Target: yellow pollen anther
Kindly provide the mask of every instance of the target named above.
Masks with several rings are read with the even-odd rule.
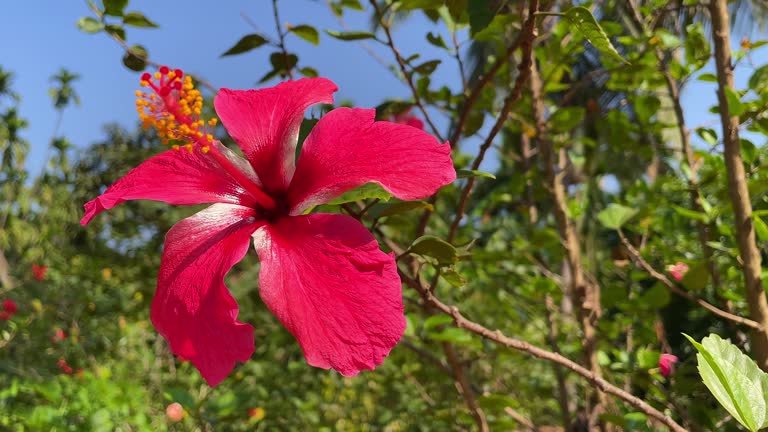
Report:
[[[137,98],[136,107],[143,129],[154,128],[160,141],[164,144],[169,144],[175,151],[183,147],[192,154],[195,148],[200,148],[203,154],[209,153],[214,139],[208,128],[218,124],[218,119],[214,118],[208,119],[201,118],[204,102],[200,91],[194,88],[194,84],[191,77],[185,75],[179,70],[160,69],[164,72],[147,73],[143,74],[140,81],[141,87],[149,87],[152,91],[137,90],[135,94]]]

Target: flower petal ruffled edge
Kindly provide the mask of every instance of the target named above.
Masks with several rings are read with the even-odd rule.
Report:
[[[393,255],[382,252],[372,235],[357,221],[345,215],[312,214],[284,218],[273,224],[266,225],[254,234],[255,246],[261,260],[260,281],[260,295],[267,306],[297,339],[309,364],[321,368],[333,368],[345,376],[354,376],[362,370],[370,370],[380,365],[402,336],[406,326],[403,310],[401,285]]]
[[[238,362],[246,362],[254,352],[253,327],[237,320],[238,306],[224,283],[224,275],[245,256],[249,246],[251,235],[264,223],[256,219],[254,209],[230,204],[215,204],[179,222],[167,233],[158,279],[158,283],[151,310],[151,319],[158,332],[164,336],[174,353],[193,363],[210,385],[215,386],[224,379]]]
[[[292,215],[300,214],[309,207],[326,202],[353,188],[369,182],[377,183],[398,198],[406,200],[419,199],[433,194],[441,187],[454,181],[456,174],[451,158],[449,145],[439,143],[432,135],[410,126],[383,121],[375,122],[375,109],[339,108],[324,115],[313,128],[302,147],[296,170],[288,192],[288,204]]]
[[[333,103],[333,94],[339,88],[331,81],[324,78],[304,78],[296,81],[287,81],[270,88],[254,90],[241,90],[221,89],[214,99],[214,105],[217,113],[228,132],[238,144],[263,182],[268,193],[280,193],[285,191],[294,173],[295,167],[295,154],[299,130],[305,111],[309,106],[319,103]]]
[[[252,197],[210,157],[197,153],[191,154],[185,151],[168,150],[152,157],[143,162],[107,188],[105,192],[84,205],[85,213],[80,223],[86,225],[101,212],[112,208],[125,201],[141,199],[160,201],[176,205],[188,205],[219,202],[252,206],[254,202]],[[244,172],[250,178],[255,178],[255,173]],[[230,158],[237,157],[230,153],[224,155]],[[217,141],[215,145],[222,146]]]

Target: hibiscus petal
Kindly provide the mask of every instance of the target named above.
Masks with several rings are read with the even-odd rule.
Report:
[[[210,385],[214,386],[223,380],[234,367],[235,361],[246,362],[254,351],[253,326],[237,321],[238,305],[226,287],[223,278],[232,266],[244,257],[248,249],[251,235],[263,223],[256,219],[253,209],[231,204],[215,204],[173,225],[166,237],[156,290],[151,309],[151,320],[158,331],[165,337],[174,353],[193,363]]]
[[[234,179],[222,169],[214,159],[199,152],[190,153],[183,150],[168,150],[145,161],[114,183],[101,195],[85,204],[85,214],[80,223],[85,226],[97,215],[103,211],[112,208],[125,201],[141,199],[160,201],[177,205],[187,205],[219,202],[237,204],[250,207],[254,206],[254,200]],[[236,163],[239,158],[219,143],[214,141],[224,155]],[[256,174],[248,167],[251,172],[244,171],[245,175],[257,183]]]
[[[359,222],[345,215],[312,214],[284,218],[273,224],[266,225],[254,234],[255,245],[261,261],[259,284],[261,297],[268,307],[297,339],[309,364],[321,368],[332,368],[347,376],[353,376],[362,370],[372,369],[381,363],[402,336],[406,325],[403,309],[401,286],[393,255],[383,253],[374,238]]]
[[[450,155],[450,146],[438,143],[431,135],[414,127],[388,122],[374,122],[375,110],[367,109],[337,108],[323,116],[310,133],[302,147],[295,174],[289,188],[288,203],[292,215],[300,214],[309,207],[328,201],[355,187],[371,182],[377,183],[397,197],[406,200],[422,198],[431,195],[438,189],[456,179],[456,174]]]
[[[323,78],[306,78],[300,80],[283,82],[274,87],[256,90],[239,90],[221,89],[214,100],[215,109],[227,131],[238,144],[263,182],[268,193],[279,193],[285,191],[295,170],[295,153],[299,130],[306,108],[317,103],[333,103],[332,93],[337,90],[337,86],[330,80]]]

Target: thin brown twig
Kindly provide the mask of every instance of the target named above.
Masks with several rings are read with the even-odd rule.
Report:
[[[759,323],[750,319],[738,316],[718,308],[702,299],[694,296],[678,287],[665,275],[657,271],[643,258],[639,252],[629,241],[620,229],[619,234],[620,240],[627,250],[631,258],[652,277],[665,285],[672,292],[708,310],[714,314],[720,317],[739,324],[755,329],[762,329]]]
[[[486,153],[491,146],[496,136],[503,128],[513,104],[521,98],[524,86],[530,76],[532,61],[533,42],[536,31],[535,23],[539,0],[531,0],[528,15],[519,38],[522,52],[521,59],[518,69],[519,72],[513,88],[507,97],[496,121],[481,147],[470,169],[477,170],[484,159]],[[452,222],[446,240],[451,242],[457,233],[459,224],[464,215],[469,198],[475,183],[475,177],[469,177],[461,193],[455,217]]]
[[[399,68],[412,93],[414,100],[414,104],[418,107],[433,133],[437,137],[440,142],[444,142],[445,140],[427,112],[412,78],[412,74],[407,69],[405,60],[401,55],[393,40],[389,26],[385,21],[382,13],[376,1],[377,0],[370,0],[370,3],[374,9],[377,18],[386,36],[386,43],[394,55]]]
[[[278,34],[278,45],[281,51],[284,60],[287,64],[289,54],[286,47],[285,42],[285,33],[282,28],[282,25],[279,18],[279,14],[277,4],[277,0],[272,1],[273,10],[273,14],[275,22],[276,30]],[[286,71],[290,79],[293,80],[294,78],[293,70],[293,66],[291,66]]]
[[[107,32],[111,38],[117,42],[124,50],[127,53],[142,60],[143,62],[156,68],[160,68],[163,64],[153,61],[147,56],[139,52],[128,45],[127,42],[115,34]],[[213,94],[219,93],[217,88],[207,80],[196,74],[187,72],[185,70],[185,73],[193,78],[197,83],[206,88]],[[88,2],[90,8],[97,17],[101,19],[102,14],[92,2]]]
[[[486,85],[494,78],[503,65],[508,63],[521,44],[523,39],[524,33],[521,31],[507,49],[504,55],[497,60],[485,74],[481,75],[467,97],[459,114],[459,117],[454,127],[453,133],[449,139],[449,144],[453,149],[457,146],[469,115],[471,111]],[[430,211],[424,211],[420,217],[418,226],[416,232],[418,237],[424,234],[432,214]],[[437,193],[428,199],[428,203],[434,206],[438,198]]]
[[[456,59],[461,79],[462,87],[462,92],[466,95],[468,88],[468,82],[466,78],[465,70],[461,56],[460,49],[460,45],[457,40],[456,31],[451,31],[451,39],[455,50],[454,55]]]

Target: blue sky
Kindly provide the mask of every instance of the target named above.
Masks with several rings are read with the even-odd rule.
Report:
[[[130,128],[136,124],[134,91],[138,88],[138,75],[121,66],[122,48],[105,34],[84,34],[75,27],[78,18],[91,15],[84,1],[49,1],[43,6],[26,2],[6,2],[3,6],[4,23],[0,28],[0,66],[14,73],[14,89],[23,96],[19,112],[31,125],[22,135],[32,144],[27,166],[33,173],[39,170],[44,153],[50,139],[56,115],[49,96],[50,78],[62,66],[82,76],[75,84],[82,101],[80,106],[67,108],[60,133],[81,148],[103,138],[102,126],[113,121]],[[159,29],[128,29],[128,42],[146,45],[153,60],[199,74],[219,87],[251,88],[268,69],[269,48],[264,47],[248,54],[224,58],[218,57],[242,36],[255,31],[273,36],[275,32],[270,0],[228,0],[215,3],[198,1],[177,2],[132,0],[126,10],[140,11],[160,25]],[[371,107],[391,97],[409,98],[409,90],[357,43],[338,41],[322,33],[320,46],[316,47],[296,37],[288,38],[288,47],[299,54],[300,64],[312,66],[339,85],[337,100],[350,99],[358,106]],[[323,1],[280,0],[281,22],[296,25],[310,23],[320,29],[344,30]],[[425,42],[424,35],[429,31],[443,31],[419,15],[410,19],[395,32],[396,40],[406,56],[418,52],[426,59],[438,57],[438,51]],[[694,82],[685,90],[683,100],[690,127],[716,119],[706,111],[716,101],[714,84]],[[447,60],[435,73],[432,82],[457,84],[455,64]],[[368,14],[348,11],[344,18],[349,29],[365,29],[368,25]],[[737,71],[737,82],[743,84],[749,77],[750,70],[742,68]],[[385,61],[391,62],[393,56],[383,47],[373,47]],[[766,48],[755,53],[758,64],[766,55]],[[256,29],[243,18],[246,14]]]

